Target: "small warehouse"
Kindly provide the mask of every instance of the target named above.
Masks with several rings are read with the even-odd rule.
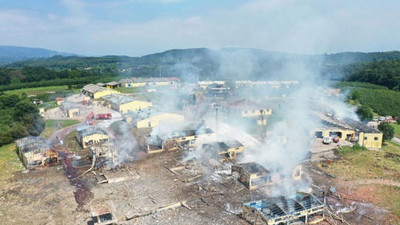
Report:
[[[93,84],[87,84],[89,85],[85,85],[81,90],[81,93],[84,95],[89,97],[93,99],[98,99],[104,96],[119,93],[118,91],[108,88],[103,87]]]
[[[325,204],[311,194],[310,194],[300,192],[293,196],[284,196],[250,202],[242,204],[242,215],[244,219],[252,224],[280,225],[283,224],[316,224],[323,221],[325,216]]]
[[[75,105],[68,102],[63,102],[60,107],[60,108],[64,113],[67,117],[72,118],[80,115],[80,112],[78,106]]]
[[[302,166],[300,165],[295,166],[291,171],[284,171],[280,169],[281,167],[277,165],[273,167],[275,171],[266,169],[261,165],[257,163],[252,162],[248,163],[243,163],[235,165],[232,165],[231,170],[232,174],[238,174],[238,178],[240,182],[244,184],[249,190],[254,190],[262,186],[274,185],[283,180],[281,179],[287,179],[284,174],[291,174],[290,180],[295,181],[300,181],[302,174]]]
[[[151,102],[136,100],[135,99],[131,97],[118,94],[110,94],[112,95],[102,96],[103,104],[112,109],[122,113],[126,113],[131,112],[138,111],[154,106]]]
[[[121,85],[119,82],[113,81],[111,82],[106,83],[106,87],[112,89],[114,89],[122,86]]]
[[[22,138],[15,141],[19,155],[24,164],[27,169],[32,169],[37,166],[55,163],[59,162],[58,153],[51,149],[50,145],[42,138],[33,136],[27,136],[29,137]]]
[[[202,148],[204,151],[208,151],[220,157],[222,161],[230,159],[235,159],[237,155],[243,153],[245,149],[243,145],[238,141],[234,140],[235,141],[215,142],[203,144]]]
[[[146,128],[157,127],[160,123],[165,122],[172,122],[175,124],[180,124],[184,122],[184,116],[179,114],[173,113],[167,113],[148,111],[139,111],[125,116],[125,120],[128,122],[132,122],[136,128]]]
[[[106,131],[105,131],[99,127],[98,127],[86,125],[84,126],[78,127],[76,130],[76,138],[81,146],[84,148],[86,148],[94,144],[101,144],[109,141],[109,136]]]
[[[362,123],[358,121],[353,120],[349,118],[345,118],[341,120],[336,119],[330,116],[325,115],[321,113],[316,114],[319,118],[321,126],[317,129],[313,130],[314,135],[316,138],[331,137],[338,137],[342,140],[346,141],[350,141],[354,143],[357,143],[361,146],[365,147],[369,149],[379,149],[382,147],[383,135],[380,131],[374,128]]]

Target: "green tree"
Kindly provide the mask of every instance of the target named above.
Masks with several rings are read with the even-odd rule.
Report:
[[[365,105],[363,105],[357,109],[357,112],[356,112],[360,119],[364,121],[367,120],[372,120],[373,116],[373,113],[370,107]]]
[[[392,139],[394,136],[394,129],[390,124],[386,122],[383,122],[378,125],[378,129],[383,133],[383,141],[387,141]]]
[[[360,94],[357,90],[353,90],[355,91],[352,91],[351,96],[351,100],[354,100],[355,101],[360,99]]]

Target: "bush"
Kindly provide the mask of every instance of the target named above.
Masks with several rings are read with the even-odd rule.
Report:
[[[386,122],[383,122],[378,125],[378,129],[383,133],[383,141],[390,141],[394,136],[394,127],[390,126],[390,124]]]

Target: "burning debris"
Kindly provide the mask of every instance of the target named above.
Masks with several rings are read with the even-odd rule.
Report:
[[[323,221],[325,217],[325,204],[312,195],[304,193],[298,193],[294,196],[281,196],[281,197],[244,203],[242,207],[242,214],[245,219],[253,224],[260,224],[258,223],[270,225],[289,224],[295,222],[302,222],[306,224],[315,224]]]
[[[43,139],[39,137],[29,136],[24,138],[16,140],[16,144],[18,149],[19,154],[24,164],[27,169],[32,169],[38,166],[50,165],[59,162],[59,157],[57,152],[53,150],[47,142]]]

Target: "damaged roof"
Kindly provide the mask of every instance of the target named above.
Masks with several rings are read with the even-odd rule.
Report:
[[[102,134],[107,135],[107,132],[102,129],[102,128],[94,126],[84,125],[79,127],[75,130],[83,137],[95,134]]]
[[[203,148],[209,148],[213,147],[218,148],[218,150],[226,151],[227,150],[231,148],[236,148],[244,146],[239,142],[240,141],[234,140],[232,141],[218,142],[208,143],[203,145]]]
[[[297,219],[297,215],[300,215],[299,212],[304,211],[308,211],[311,209],[321,210],[324,206],[323,203],[312,195],[304,193],[298,193],[293,196],[284,196],[272,198],[265,200],[261,200],[245,203],[243,205],[251,208],[258,211],[264,218],[262,218],[266,221],[281,217],[285,217],[285,219]]]
[[[351,119],[347,117],[341,120],[324,114],[320,112],[314,112],[314,115],[316,115],[320,121],[324,129],[325,128],[336,128],[354,130],[358,132],[371,133],[381,133],[380,131],[361,122]]]
[[[101,97],[104,100],[111,103],[112,104],[120,105],[128,103],[133,102],[135,99],[131,97],[118,94],[113,94]]]
[[[41,152],[45,151],[50,150],[50,146],[46,141],[46,140],[40,137],[32,136],[27,136],[29,137],[22,138],[15,141],[18,148],[18,149],[24,153],[40,150]]]
[[[110,90],[104,87],[99,86],[94,84],[87,84],[89,85],[85,85],[82,89],[82,91],[88,92],[91,93],[95,93],[107,90]]]
[[[240,167],[250,174],[259,173],[269,173],[269,171],[263,167],[263,166],[257,163],[253,162],[248,162],[250,163],[243,163],[235,165],[235,166]]]

